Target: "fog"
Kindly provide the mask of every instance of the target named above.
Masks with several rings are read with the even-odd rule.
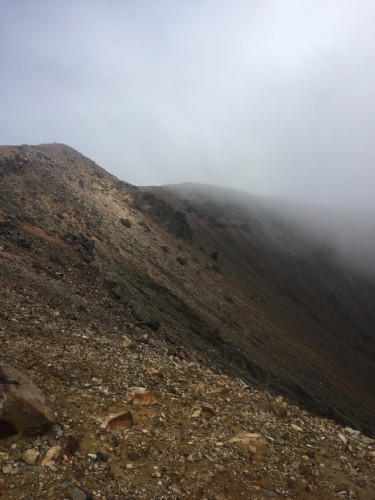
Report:
[[[322,258],[326,265],[330,262],[340,265],[346,271],[353,270],[366,273],[367,279],[370,272],[375,279],[375,220],[371,212],[321,205],[279,197],[268,197],[253,195],[238,190],[193,183],[182,183],[159,188],[151,187],[153,191],[169,200],[170,193],[177,196],[178,203],[186,212],[195,214],[197,219],[221,229],[223,240],[233,231],[241,234],[244,239],[249,238],[252,245],[258,245],[262,251],[291,255],[296,258],[311,259],[316,263],[316,259]]]
[[[375,2],[346,0],[236,0],[164,1],[34,0],[0,0],[0,143],[5,144],[63,142],[77,149],[120,178],[137,185],[196,182],[226,186],[261,195],[293,198],[323,205],[375,212],[375,32],[374,28]]]

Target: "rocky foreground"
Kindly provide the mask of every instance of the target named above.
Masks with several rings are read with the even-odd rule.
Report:
[[[158,332],[129,323],[126,327],[86,324],[87,318],[78,316],[66,329],[63,310],[41,305],[36,294],[18,284],[7,283],[2,293],[1,328],[2,359],[10,362],[32,377],[49,399],[55,415],[55,422],[47,433],[36,435],[13,434],[0,440],[0,495],[5,498],[141,499],[158,498],[256,499],[271,498],[342,498],[371,499],[375,490],[374,464],[375,442],[357,431],[311,415],[287,403],[282,397],[273,397],[265,390],[255,390],[240,381],[207,369],[196,360],[193,353],[167,343]]]

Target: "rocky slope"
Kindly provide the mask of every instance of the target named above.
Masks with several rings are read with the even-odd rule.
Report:
[[[268,269],[260,271],[260,260],[249,262],[256,250],[245,247],[246,258],[239,262],[236,238],[229,239],[229,228],[218,225],[216,206],[209,223],[180,196],[163,193],[156,197],[116,179],[72,149],[61,145],[3,147],[0,151],[0,256],[1,286],[0,331],[2,347],[0,362],[6,362],[27,374],[49,398],[57,421],[47,433],[33,436],[12,432],[0,417],[0,494],[5,498],[157,498],[345,498],[372,499],[375,441],[353,428],[358,423],[364,431],[371,432],[373,401],[372,380],[365,380],[359,365],[357,379],[351,366],[363,360],[366,371],[374,368],[366,359],[372,352],[373,333],[365,324],[371,321],[371,309],[366,315],[365,295],[374,293],[370,283],[356,273],[345,279],[345,293],[349,293],[348,279],[355,290],[352,321],[369,337],[367,353],[360,344],[353,359],[354,328],[346,328],[347,371],[346,375],[334,329],[321,338],[306,340],[313,322],[306,313],[306,305],[312,307],[316,284],[298,307],[296,292],[285,287],[285,297],[277,297],[285,283],[282,278],[265,283],[275,266],[269,268],[271,255],[263,263]],[[314,416],[292,403],[299,400],[321,413],[324,409],[354,425],[345,427],[319,416]],[[315,337],[334,323],[334,313],[326,306],[318,317],[324,326],[310,331]],[[347,325],[338,314],[338,329]],[[335,342],[326,352],[324,342]],[[254,284],[243,278],[249,272]],[[299,290],[298,279],[291,286]],[[318,300],[312,313],[320,308]]]

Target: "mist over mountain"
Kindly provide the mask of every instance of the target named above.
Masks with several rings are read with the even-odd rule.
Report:
[[[0,485],[4,498],[15,498],[36,490],[51,498],[60,494],[62,477],[69,495],[88,495],[87,490],[118,498],[125,493],[136,498],[192,498],[205,493],[229,498],[266,499],[280,491],[297,500],[310,492],[319,498],[335,498],[338,491],[356,491],[357,498],[370,499],[374,484],[370,470],[374,452],[375,364],[375,278],[371,258],[372,232],[366,220],[337,211],[205,185],[189,184],[140,188],[118,179],[73,149],[60,143],[0,147],[0,333],[2,345],[0,364],[0,439],[2,470],[7,478]],[[40,427],[40,414],[19,412],[36,393],[26,374],[42,388],[51,406],[44,410],[45,427]],[[21,431],[34,425],[38,438]],[[23,389],[23,400],[15,395]]]
[[[342,260],[343,266],[347,265],[372,274],[375,272],[375,219],[371,210],[364,210],[360,211],[328,206],[321,206],[292,199],[283,198],[258,196],[232,189],[221,188],[209,185],[204,185],[189,183],[175,185],[170,185],[163,188],[181,197],[187,205],[216,208],[223,216],[228,218],[235,216],[244,218],[257,216],[262,222],[263,228],[273,242],[275,249],[283,243],[282,248],[283,252],[294,254],[295,256],[314,247],[325,248],[328,252],[337,253],[337,260]],[[300,234],[299,242],[288,238],[288,233],[291,229]],[[277,225],[283,228],[276,239],[273,233],[277,232]]]

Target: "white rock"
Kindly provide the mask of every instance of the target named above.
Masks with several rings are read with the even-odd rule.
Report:
[[[23,461],[29,465],[34,465],[39,455],[39,451],[34,448],[33,448],[26,450],[22,455],[21,457]]]

